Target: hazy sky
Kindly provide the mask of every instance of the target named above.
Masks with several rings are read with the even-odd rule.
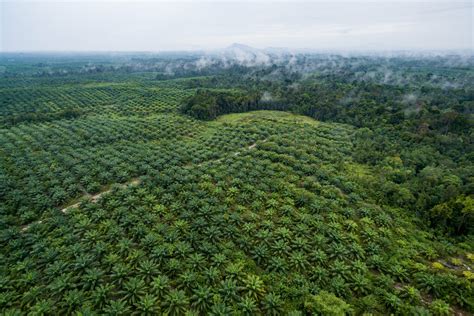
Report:
[[[473,23],[474,15],[472,1],[464,2],[443,0],[425,1],[307,1],[303,2],[269,1],[223,1],[215,2],[193,1],[168,2],[162,1],[50,1],[0,0],[0,51],[152,51],[171,50],[212,49],[225,47],[235,42],[257,47],[287,47],[292,48],[386,50],[415,49],[420,50],[473,49]]]

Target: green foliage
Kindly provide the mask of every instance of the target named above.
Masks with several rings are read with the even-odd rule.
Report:
[[[438,316],[451,315],[452,312],[450,308],[449,304],[448,304],[442,300],[437,299],[439,300],[434,300],[430,305],[430,309],[434,315]]]
[[[263,105],[267,105],[264,101],[260,107],[258,95],[250,93],[232,92],[206,90],[198,89],[196,94],[185,99],[181,108],[181,112],[202,120],[211,120],[223,114],[239,112],[243,112],[260,109],[271,109]]]
[[[467,314],[474,312],[472,285],[473,251],[472,234],[472,155],[469,141],[468,80],[464,70],[450,68],[463,89],[437,89],[431,81],[423,89],[420,104],[403,105],[402,96],[414,87],[380,84],[368,79],[361,80],[342,68],[331,75],[325,72],[301,76],[276,65],[267,67],[213,67],[203,70],[178,68],[166,74],[163,64],[185,64],[194,57],[130,60],[128,67],[109,57],[93,68],[79,56],[74,62],[51,61],[51,72],[45,72],[36,57],[19,57],[16,62],[0,59],[8,69],[0,78],[0,314],[76,315],[128,315],[132,314],[205,315],[401,314],[406,315],[448,314],[458,309]],[[357,57],[359,71],[380,65],[378,59]],[[415,69],[407,72],[413,75],[414,85],[426,82]],[[393,59],[396,69],[405,69],[410,60]],[[425,62],[421,65],[442,73],[435,61]],[[249,111],[262,108],[293,111]],[[415,105],[419,113],[409,112]],[[63,116],[70,111],[78,115]]]
[[[338,316],[347,315],[352,313],[352,307],[343,300],[337,297],[332,293],[322,291],[316,295],[311,296],[304,302],[305,309],[308,313],[316,315],[321,315]]]

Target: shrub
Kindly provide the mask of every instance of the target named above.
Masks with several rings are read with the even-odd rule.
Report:
[[[322,290],[319,294],[310,296],[305,302],[304,305],[305,309],[308,313],[316,315],[339,316],[350,314],[352,313],[352,307],[343,300],[337,297],[333,294]]]
[[[445,302],[442,300],[438,299],[436,300],[435,300],[431,303],[430,308],[431,312],[436,316],[440,316],[449,315],[451,314],[451,309],[449,305]]]

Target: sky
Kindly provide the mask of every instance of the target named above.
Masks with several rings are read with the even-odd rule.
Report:
[[[241,43],[258,48],[273,47],[285,47],[290,49],[387,51],[400,50],[468,50],[473,53],[474,38],[473,31],[474,8],[471,1],[466,2],[445,0],[417,1],[402,0],[394,1],[362,1],[358,0],[334,1],[205,1],[121,1],[114,0],[84,1],[58,0],[54,1],[0,0],[0,51],[155,51],[220,49],[235,43]]]

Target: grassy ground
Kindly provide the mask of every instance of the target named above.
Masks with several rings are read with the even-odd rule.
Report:
[[[216,121],[222,123],[239,123],[262,119],[267,120],[276,120],[282,122],[302,124],[309,124],[315,126],[320,125],[319,121],[317,121],[309,117],[295,114],[287,112],[277,111],[262,110],[258,111],[253,111],[245,113],[236,113],[219,116]]]

